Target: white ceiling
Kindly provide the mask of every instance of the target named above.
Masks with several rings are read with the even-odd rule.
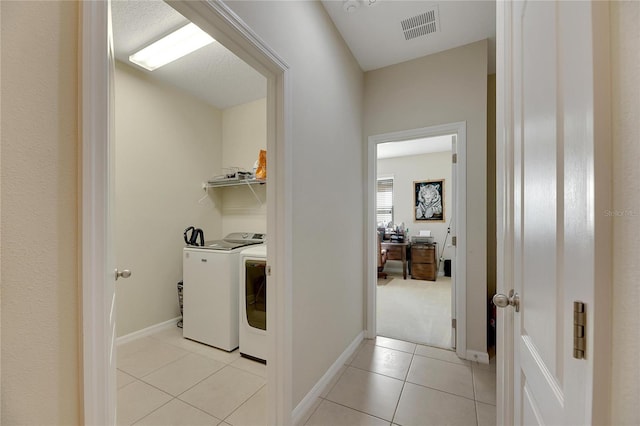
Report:
[[[393,142],[382,143],[377,145],[377,159],[383,159],[410,156],[433,153],[451,151],[452,147],[452,142],[451,135],[445,135],[436,137],[423,138],[412,140]]]
[[[129,62],[128,56],[165,35],[187,24],[189,21],[164,2],[159,0],[151,1],[115,0],[112,4],[112,13],[115,55],[116,59],[162,81],[166,82],[214,106],[223,109],[266,97],[266,79],[252,68],[220,44],[216,42],[152,72],[148,71]]]
[[[402,62],[488,38],[490,42],[488,72],[495,72],[495,1],[476,0],[472,1],[442,0],[438,2],[422,0],[348,0],[360,6],[352,13],[345,12],[342,0],[322,0],[323,5],[363,70],[367,71]],[[112,0],[114,47],[116,59],[155,78],[168,83],[212,105],[222,109],[256,100],[266,96],[266,79],[261,75],[217,42],[151,72],[130,63],[127,56],[189,22],[162,0]],[[440,31],[405,41],[400,21],[422,13],[434,6],[438,7]]]
[[[485,39],[490,39],[489,60],[489,73],[495,72],[496,1],[459,1],[447,0],[435,1],[413,0],[351,0],[360,5],[354,12],[348,13],[343,9],[344,0],[321,0],[324,6],[349,48],[364,71],[372,70],[450,49]],[[439,13],[440,30],[434,33],[419,37],[406,41],[401,25],[401,21],[423,13],[435,5]]]

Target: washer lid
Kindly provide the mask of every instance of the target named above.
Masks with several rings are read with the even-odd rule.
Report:
[[[266,241],[266,234],[262,233],[249,233],[237,232],[228,234],[223,240],[229,243],[233,243],[246,245],[262,243]]]
[[[207,241],[204,246],[198,247],[196,248],[205,249],[215,250],[230,251],[239,248],[255,244],[257,244],[252,242],[231,242],[224,240],[215,240],[211,241]]]

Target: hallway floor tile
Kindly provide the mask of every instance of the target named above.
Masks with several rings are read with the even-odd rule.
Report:
[[[382,337],[363,342],[316,402],[306,421],[306,426],[400,425],[457,425],[488,426],[495,425],[495,363],[484,365],[459,359],[454,352]],[[181,329],[176,328],[162,331],[118,346],[118,425],[175,425],[266,426],[266,365],[240,357],[237,350],[230,353],[183,339]]]

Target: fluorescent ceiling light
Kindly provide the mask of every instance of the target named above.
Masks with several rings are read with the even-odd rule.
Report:
[[[129,57],[130,61],[148,70],[152,71],[199,49],[215,41],[211,36],[192,23],[190,23],[185,26],[164,37],[130,56]]]

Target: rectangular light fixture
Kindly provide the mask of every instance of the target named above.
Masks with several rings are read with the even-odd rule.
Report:
[[[171,33],[128,57],[130,61],[150,71],[152,71],[214,42],[213,38],[193,23],[190,23],[185,26]]]

